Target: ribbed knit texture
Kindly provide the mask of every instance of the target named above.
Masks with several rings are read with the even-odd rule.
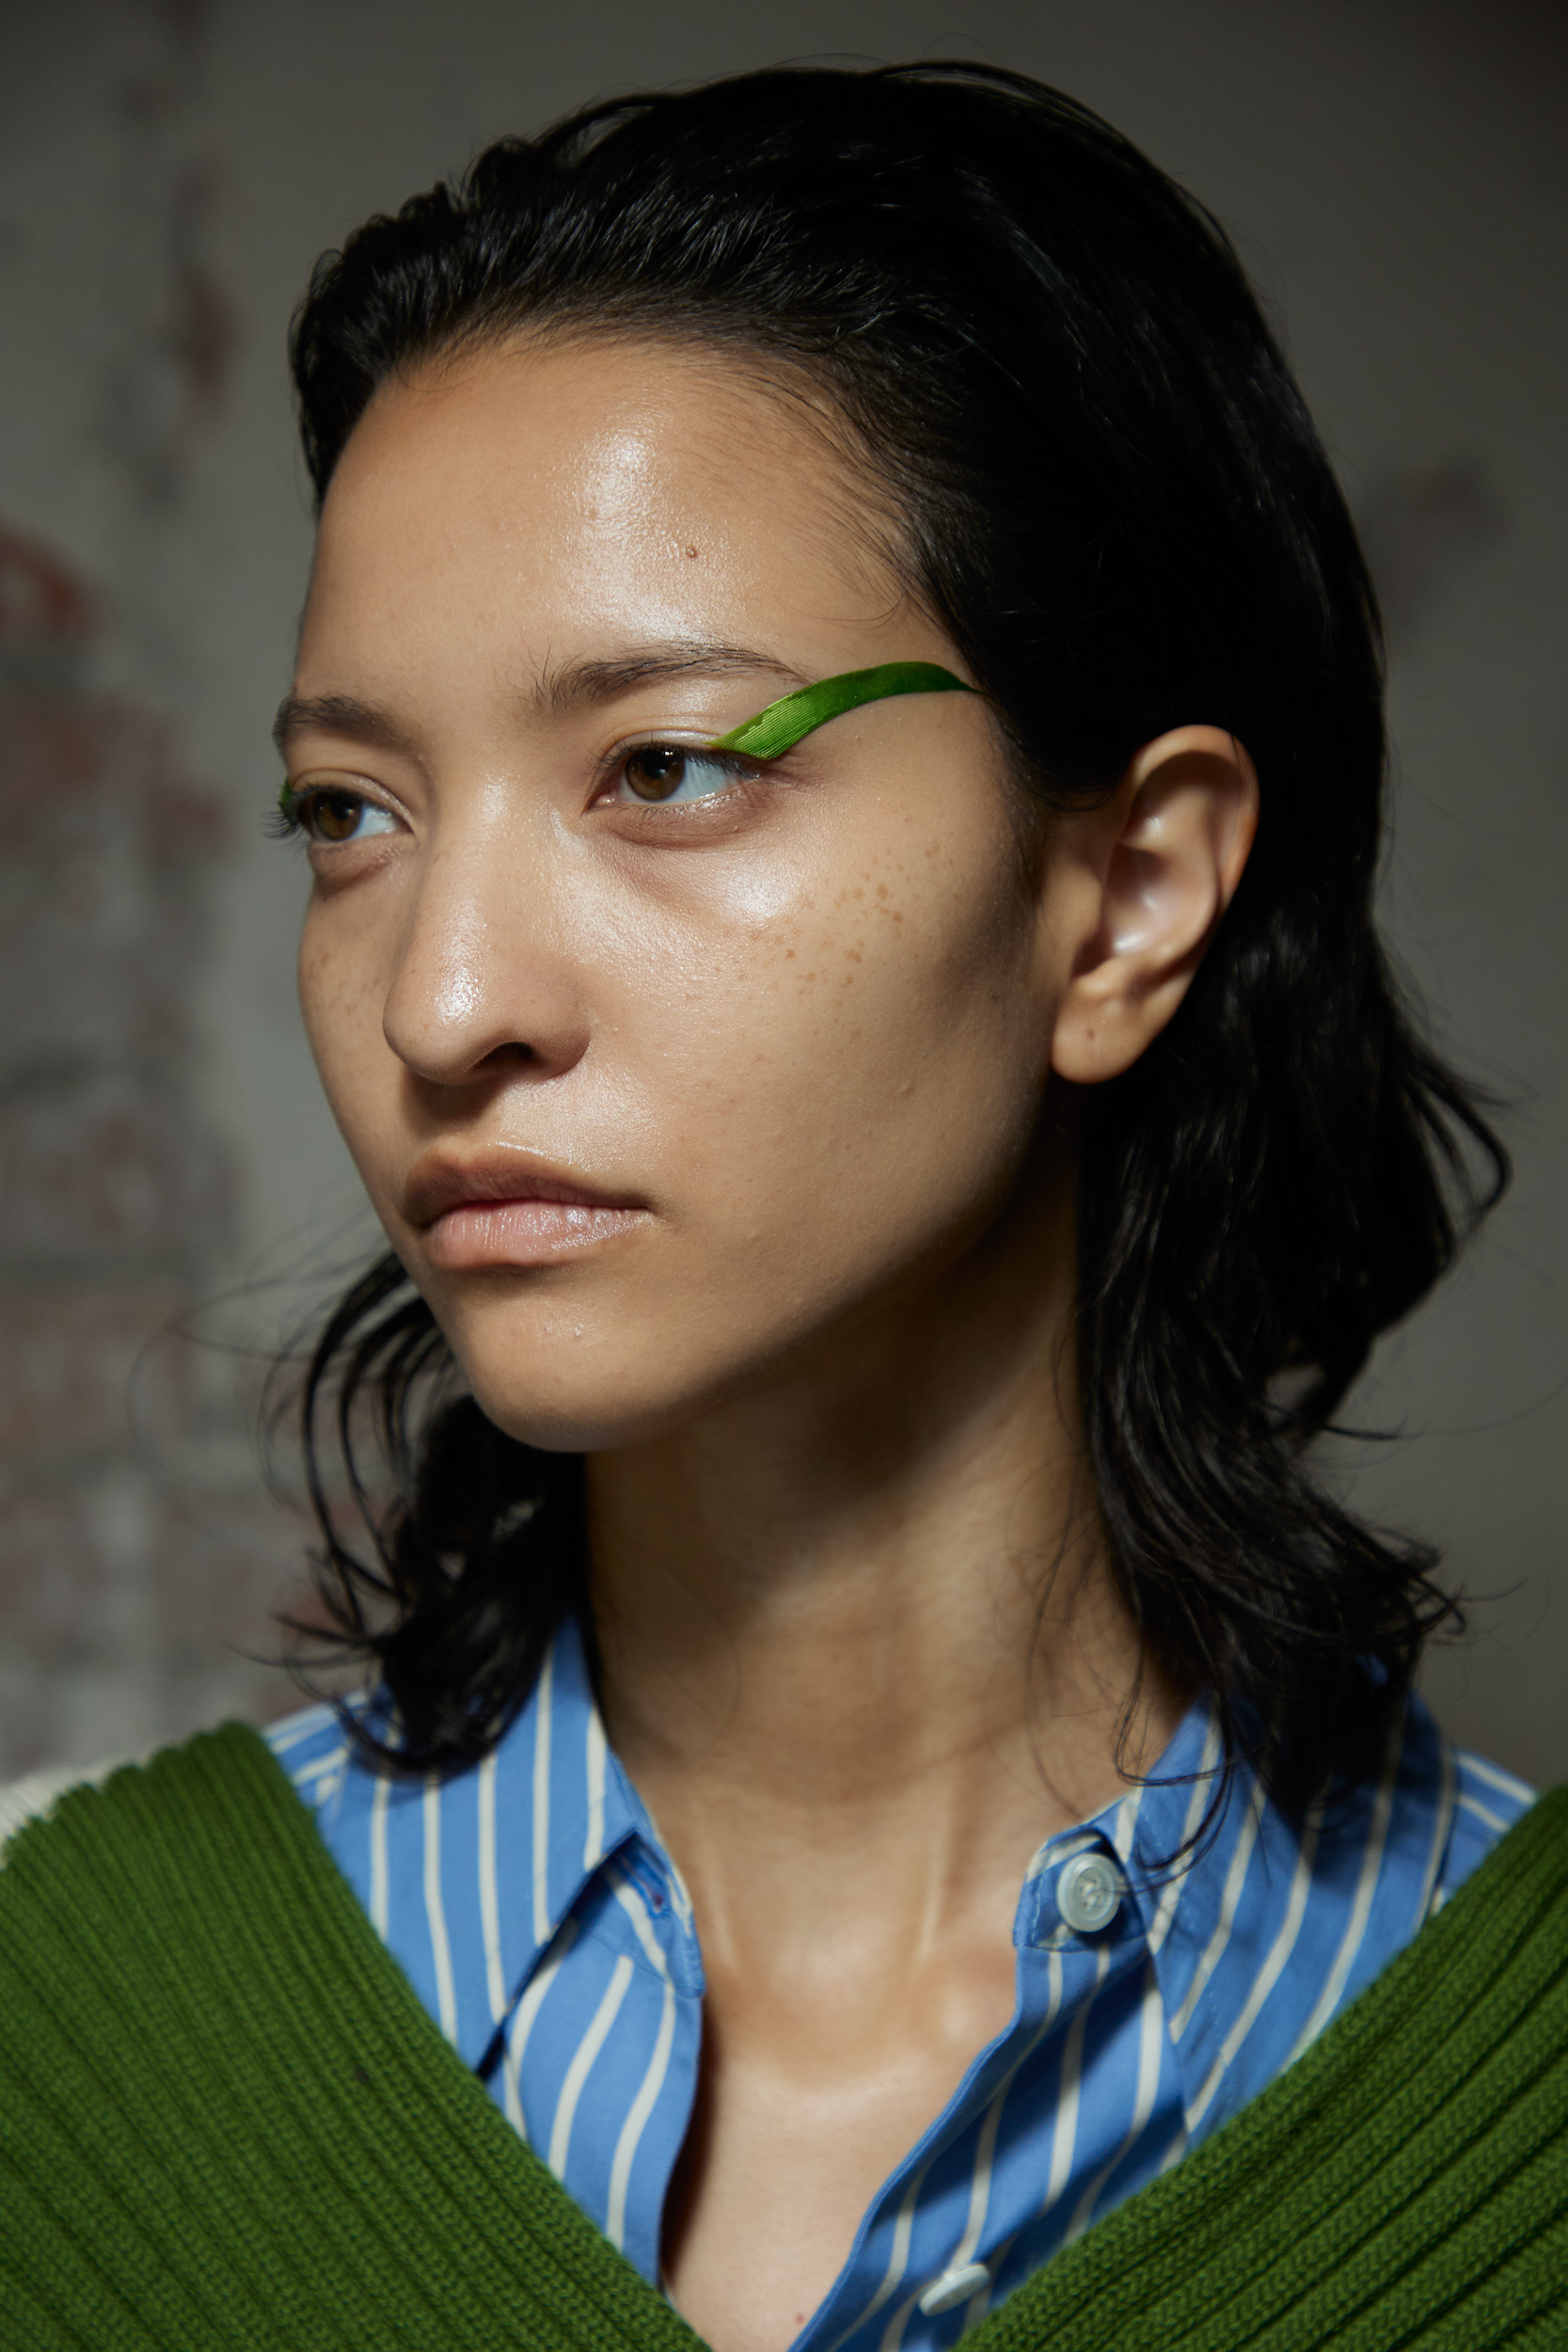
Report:
[[[698,2339],[584,2217],[451,2052],[379,1941],[277,1766],[256,1735],[235,1725],[63,1800],[55,1817],[21,1832],[0,1870],[0,2340],[9,2352],[545,2352],[695,2346]],[[1367,2352],[1568,2346],[1568,1789],[1540,1801],[1446,1908],[1296,2066],[1185,2161],[1062,2252],[967,2339],[976,2352],[1292,2352],[1331,2344]]]

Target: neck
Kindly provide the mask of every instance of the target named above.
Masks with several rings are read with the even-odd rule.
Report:
[[[1108,1569],[1082,1447],[1072,1355],[1071,1195],[1062,1186],[897,1306],[672,1436],[588,1463],[594,1610],[609,1734],[688,1879],[710,1940],[742,1929],[762,1883],[799,1918],[816,1893],[842,1903],[875,1878],[879,1914],[924,1943],[958,1916],[1013,1902],[1028,1857],[1042,1837],[1099,1808],[1165,1742],[1180,1698],[1140,1666],[1137,1640]],[[777,1919],[758,1938],[776,1950]]]

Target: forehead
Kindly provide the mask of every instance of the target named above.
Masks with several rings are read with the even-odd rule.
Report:
[[[743,609],[784,626],[810,613],[871,617],[899,596],[890,550],[897,534],[867,470],[852,463],[831,409],[809,388],[766,383],[743,362],[712,349],[656,340],[595,337],[562,342],[522,342],[452,356],[381,388],[348,442],[325,498],[307,622],[345,622],[344,605],[373,609],[378,620],[439,602],[447,618],[535,615],[541,627],[578,621],[689,635],[733,628]]]

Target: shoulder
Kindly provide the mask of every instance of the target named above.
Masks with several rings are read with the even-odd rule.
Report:
[[[1530,1786],[1483,1756],[1445,1743],[1450,1805],[1447,1841],[1431,1908],[1435,1912],[1449,1899],[1537,1801],[1538,1792]]]
[[[347,1762],[348,1742],[338,1712],[329,1706],[308,1707],[261,1730],[260,1737],[308,1805],[317,1809]],[[120,1753],[88,1765],[49,1767],[0,1785],[0,1867],[9,1847],[24,1828],[52,1816],[62,1800],[81,1788],[101,1788],[118,1772],[151,1761],[151,1751],[138,1755]],[[165,1758],[183,1752],[177,1747],[156,1752]]]
[[[8,1906],[24,1899],[15,1892],[24,1851],[30,1865],[21,1877],[34,1883],[33,1858],[50,1855],[45,1875],[55,1876],[61,1867],[89,1871],[110,1854],[122,1861],[158,1843],[183,1852],[188,1867],[192,1841],[246,1820],[262,1825],[283,1812],[297,1817],[299,1809],[286,1773],[261,1732],[241,1721],[230,1721],[177,1743],[136,1756],[110,1757],[89,1767],[50,1768],[0,1786],[0,1876],[6,1883]]]
[[[316,1703],[265,1725],[261,1737],[307,1804],[318,1810],[350,1762],[350,1742],[341,1714],[332,1705]]]
[[[112,1774],[136,1759],[117,1756],[88,1767],[59,1767],[35,1772],[0,1787],[0,1865],[7,1850],[23,1828],[50,1815],[62,1798],[79,1788],[101,1788]]]
[[[358,1692],[335,1702],[310,1705],[266,1725],[261,1735],[275,1760],[331,1845],[341,1829],[345,1811],[362,1810],[380,1777],[354,1738],[354,1723],[368,1719],[375,1730],[385,1730],[386,1706]]]
[[[1382,1777],[1350,1793],[1335,1812],[1331,1840],[1347,1887],[1362,1867],[1377,1877],[1377,1900],[1372,1909],[1383,1912],[1388,1956],[1448,1901],[1536,1803],[1537,1791],[1498,1765],[1455,1743],[1440,1726],[1422,1695],[1413,1692],[1388,1747]]]

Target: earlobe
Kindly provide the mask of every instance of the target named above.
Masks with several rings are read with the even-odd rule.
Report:
[[[1084,1085],[1102,1082],[1131,1066],[1174,1015],[1239,882],[1257,830],[1259,793],[1252,761],[1236,739],[1216,727],[1194,726],[1172,731],[1145,746],[1132,759],[1116,792],[1101,807],[1074,821],[1077,882],[1071,967],[1058,1004],[1050,1064],[1056,1074]]]

